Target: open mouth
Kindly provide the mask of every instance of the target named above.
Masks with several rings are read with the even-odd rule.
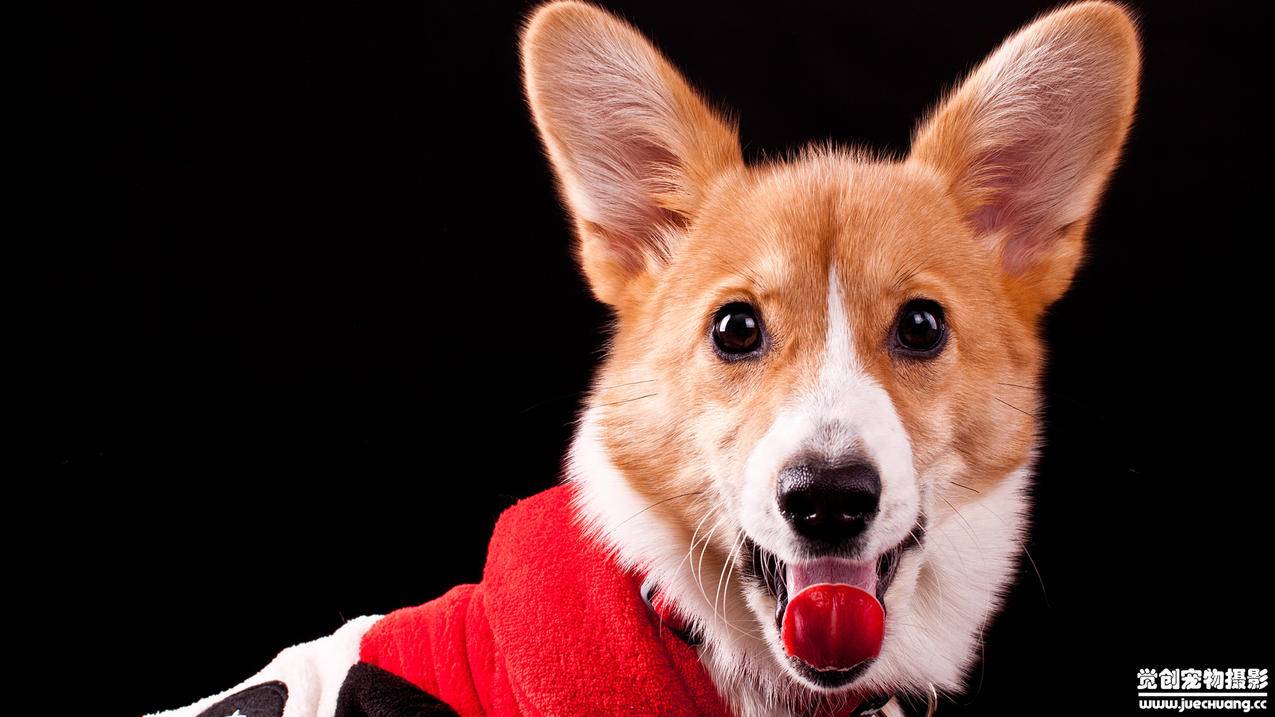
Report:
[[[785,563],[749,539],[751,551],[750,571],[772,595],[776,603],[775,619],[790,663],[799,674],[820,686],[831,688],[847,685],[863,673],[879,653],[884,634],[884,595],[896,572],[901,553],[912,541],[905,541],[871,561],[854,561],[838,557],[822,557],[791,564]]]

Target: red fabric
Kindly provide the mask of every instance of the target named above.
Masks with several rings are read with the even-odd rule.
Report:
[[[570,487],[562,486],[520,502],[500,516],[490,546],[482,583],[461,586],[424,605],[399,610],[378,621],[362,639],[361,659],[403,677],[448,704],[461,715],[572,715],[595,714],[729,715],[694,650],[660,625],[641,599],[637,577],[626,573],[598,546],[586,538],[577,523]]]

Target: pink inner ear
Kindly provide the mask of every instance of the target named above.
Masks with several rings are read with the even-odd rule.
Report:
[[[1007,270],[1017,272],[1048,260],[1067,228],[1085,220],[1092,211],[1122,143],[1136,98],[1138,52],[1133,28],[1126,14],[1116,6],[1080,4],[1045,17],[1010,39],[976,70],[919,134],[914,153],[949,173],[953,191],[973,228],[997,245]]]
[[[682,229],[699,206],[703,192],[718,173],[742,165],[736,132],[707,106],[669,63],[632,27],[590,4],[571,2],[544,3],[534,14],[524,34],[522,46],[528,99],[581,238],[581,259],[595,291],[605,302],[618,297],[620,288],[639,271],[646,271],[668,256]]]
[[[1003,233],[1006,242],[1002,249],[1002,260],[1007,270],[1016,271],[1025,268],[1047,238],[1040,234],[1039,217],[1033,222],[1028,172],[1023,171],[1039,162],[1036,152],[1026,145],[1027,139],[1023,145],[1003,149],[991,154],[983,164],[983,170],[976,182],[987,192],[988,200],[971,213],[969,220],[979,234]]]
[[[993,117],[1004,124],[996,128],[997,146],[976,159],[967,179],[986,200],[970,214],[970,221],[979,232],[1003,236],[1002,260],[1009,271],[1020,271],[1035,262],[1064,228],[1083,218],[1089,211],[1106,174],[1101,155],[1110,150],[1112,118],[1106,104],[1110,99],[1101,89],[1064,71],[1055,76],[1035,76],[1028,89],[1001,100],[1017,106],[999,108]]]
[[[591,150],[581,159],[578,167],[589,207],[588,218],[610,238],[610,249],[625,266],[631,269],[641,268],[650,251],[662,252],[659,234],[663,228],[683,226],[685,217],[661,205],[658,196],[661,190],[661,183],[670,181],[679,170],[677,158],[667,149],[659,146],[639,133],[617,134],[609,140],[600,134],[589,136]]]
[[[687,218],[668,206],[669,197],[689,192],[685,153],[691,151],[685,138],[692,130],[654,64],[656,58],[581,41],[575,61],[561,66],[544,77],[541,96],[552,133],[559,139],[573,170],[567,178],[570,197],[578,216],[606,236],[608,252],[629,269],[641,268],[650,256],[664,254],[663,237],[665,228],[682,226]]]
[[[1030,154],[1021,150],[1005,149],[992,154],[983,164],[995,167],[995,171],[984,170],[981,176],[975,180],[979,186],[987,190],[991,198],[971,214],[970,221],[979,233],[990,233],[1007,227],[1010,221],[1014,188],[1020,185],[1022,180],[1016,174],[1016,168],[1022,166],[1024,156]]]

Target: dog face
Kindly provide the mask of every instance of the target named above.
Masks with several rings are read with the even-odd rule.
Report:
[[[809,148],[791,160],[750,167],[743,162],[736,133],[632,27],[593,7],[569,2],[545,5],[532,16],[522,42],[528,100],[575,224],[581,265],[596,296],[614,309],[613,338],[573,450],[571,465],[586,517],[625,562],[653,574],[706,636],[704,658],[721,683],[734,680],[752,688],[758,710],[841,696],[958,689],[979,631],[1012,570],[1023,510],[1022,481],[1036,442],[1041,315],[1068,285],[1082,255],[1082,237],[1132,120],[1139,54],[1131,21],[1116,5],[1082,3],[1046,16],[1008,40],[920,125],[909,157],[895,162],[830,148]],[[884,640],[857,657],[813,659],[810,652],[842,649],[825,631],[806,640],[784,617],[802,590],[819,585],[854,588],[884,605]],[[820,620],[802,600],[817,628],[863,627]]]

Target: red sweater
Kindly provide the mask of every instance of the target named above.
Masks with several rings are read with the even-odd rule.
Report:
[[[456,587],[438,599],[382,617],[357,618],[326,638],[284,650],[268,667],[236,688],[166,714],[176,717],[220,717],[237,712],[254,717],[389,717],[427,714],[560,716],[634,714],[726,716],[728,711],[692,647],[679,636],[674,620],[662,621],[642,598],[640,578],[625,571],[580,528],[570,487],[564,485],[520,502],[500,516],[490,544],[482,583]]]
[[[482,583],[460,586],[424,605],[394,612],[379,621],[362,637],[360,660],[400,676],[443,701],[462,715],[573,715],[596,714],[726,715],[726,710],[694,649],[661,623],[643,601],[637,577],[622,571],[606,552],[582,533],[572,504],[570,489],[564,485],[520,502],[500,516],[490,544]]]

